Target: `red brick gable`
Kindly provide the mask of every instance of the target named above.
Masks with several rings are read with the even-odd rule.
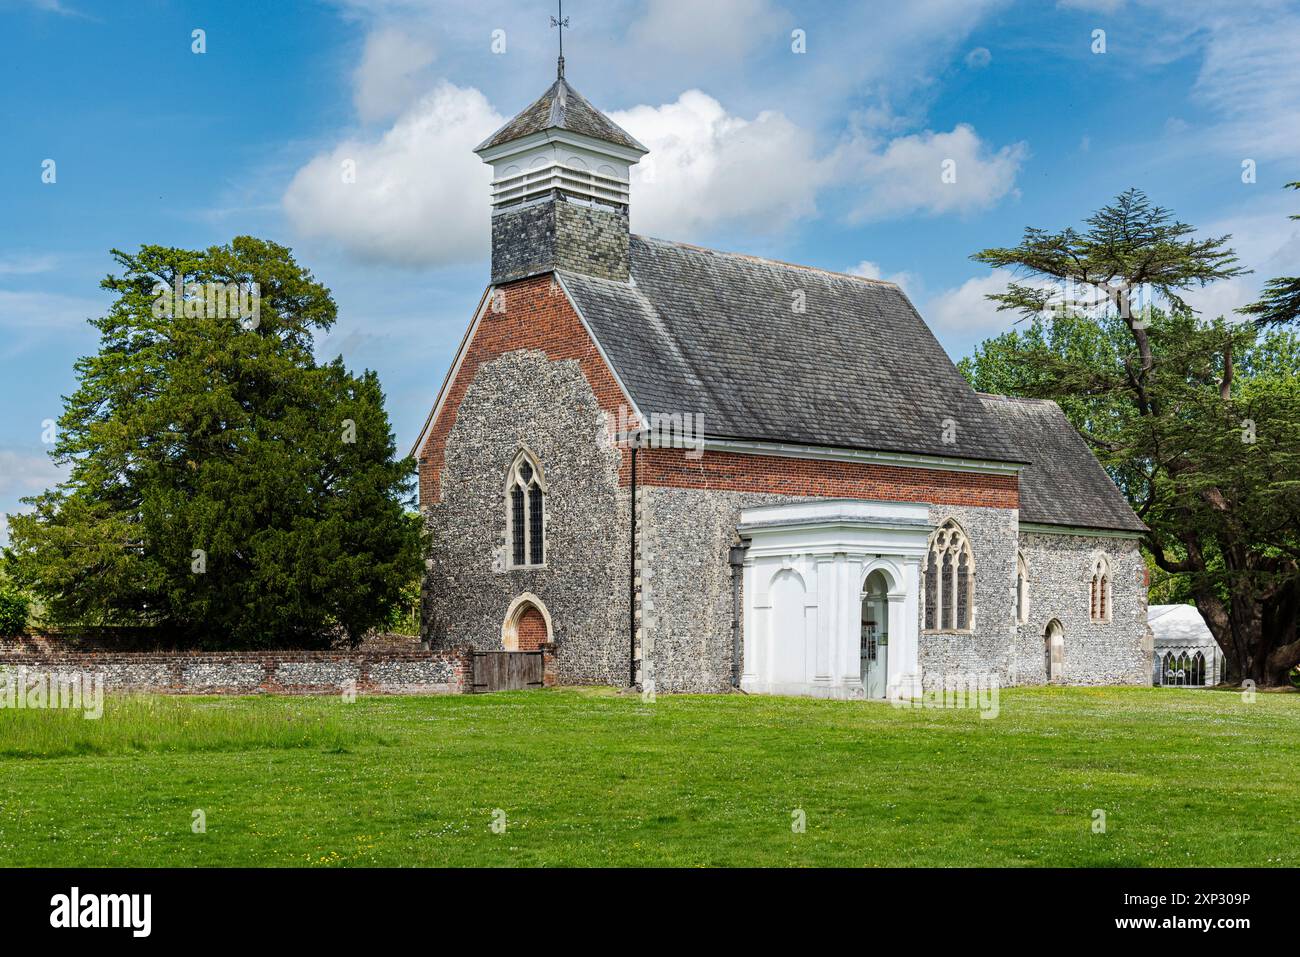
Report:
[[[465,347],[453,379],[448,383],[439,413],[433,421],[419,453],[419,488],[421,504],[436,503],[440,498],[440,478],[445,459],[446,441],[455,423],[459,406],[480,365],[511,351],[540,350],[552,361],[577,361],[601,408],[617,419],[619,408],[631,408],[630,400],[621,388],[561,287],[549,275],[529,278],[497,287],[493,294],[503,298],[485,303],[482,317]]]
[[[638,453],[638,484],[655,486],[1012,508],[1018,507],[1018,480],[1015,474],[991,474],[800,458],[708,451],[700,458],[687,458],[684,449],[649,449]],[[540,350],[552,361],[577,361],[601,408],[617,422],[631,403],[562,288],[549,276],[537,276],[497,287],[498,305],[489,300],[461,356],[419,452],[419,490],[422,505],[440,501],[440,478],[445,459],[446,441],[456,421],[457,410],[480,365],[511,351]],[[623,449],[619,484],[630,485],[630,451]]]

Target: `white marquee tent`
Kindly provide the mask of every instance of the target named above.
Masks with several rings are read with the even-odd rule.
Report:
[[[1154,636],[1153,679],[1155,685],[1198,686],[1215,684],[1222,680],[1224,668],[1223,656],[1210,630],[1194,605],[1170,605],[1151,605],[1148,609],[1148,623]]]

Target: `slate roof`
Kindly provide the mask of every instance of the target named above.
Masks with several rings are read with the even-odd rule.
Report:
[[[647,152],[646,148],[596,108],[560,77],[541,97],[522,111],[476,148],[476,152],[549,129],[561,129],[581,134],[631,149]]]
[[[561,274],[578,307],[642,413],[703,413],[706,437],[779,442],[1004,462],[1029,462],[1008,437],[1001,421],[976,396],[901,290],[894,284],[632,235],[630,252],[633,283],[625,284],[567,272]],[[956,443],[943,443],[944,420],[956,422]],[[807,310],[797,313],[792,306],[801,292]]]
[[[1057,404],[1051,401],[980,394],[979,398],[1024,460],[1032,463],[1020,473],[1020,520],[1024,522],[1114,530],[1141,532],[1146,528]]]

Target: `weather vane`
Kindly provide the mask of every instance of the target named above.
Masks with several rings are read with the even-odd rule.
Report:
[[[559,29],[559,56],[557,66],[557,78],[564,79],[563,29],[569,27],[569,18],[563,15],[563,0],[558,0],[558,17],[554,16],[550,17],[550,26]]]

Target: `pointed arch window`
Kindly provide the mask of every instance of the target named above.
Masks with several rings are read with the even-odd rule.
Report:
[[[954,521],[948,520],[931,536],[924,574],[924,628],[933,631],[970,631],[973,605],[974,571],[973,557],[966,534]]]
[[[1090,617],[1093,622],[1106,622],[1111,620],[1111,606],[1112,600],[1110,571],[1108,561],[1104,555],[1097,558],[1094,564],[1092,574],[1090,586]]]
[[[1193,653],[1184,650],[1177,653],[1166,652],[1162,660],[1162,684],[1169,686],[1204,686],[1206,677],[1206,657],[1200,650]]]
[[[521,451],[512,465],[508,476],[506,502],[508,535],[512,567],[543,566],[545,558],[545,484],[540,468],[529,453]]]
[[[1028,606],[1029,576],[1026,559],[1022,553],[1018,553],[1016,571],[1016,620],[1018,624],[1024,624],[1028,621],[1029,613]]]

